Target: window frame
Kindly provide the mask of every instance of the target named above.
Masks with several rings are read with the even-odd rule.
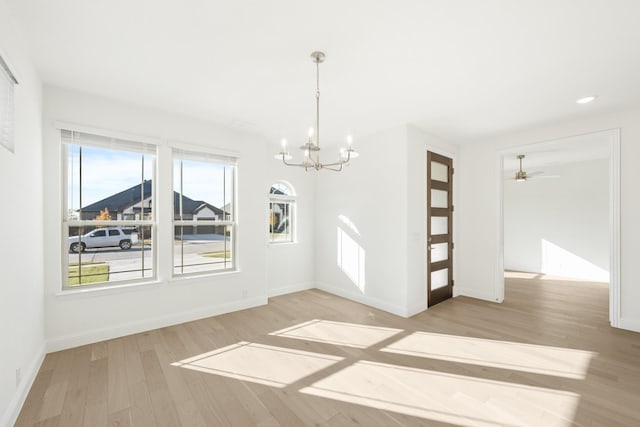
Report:
[[[184,280],[194,277],[222,275],[238,271],[237,230],[237,177],[238,169],[236,156],[214,153],[194,148],[183,148],[179,146],[171,146],[171,201],[170,206],[171,228],[170,233],[172,237],[171,252],[171,279],[175,281]],[[225,166],[231,168],[230,201],[226,201],[224,188],[226,180],[223,184],[223,204],[221,208],[226,217],[221,220],[188,220],[176,218],[175,197],[173,197],[175,177],[175,160],[186,160]],[[227,262],[225,257],[224,268],[199,271],[176,273],[176,269],[181,267],[184,271],[185,266],[183,260],[180,266],[175,266],[176,254],[176,228],[182,226],[213,226],[230,227],[231,233],[231,240],[228,248],[226,238],[223,252],[231,251],[230,267],[226,267]],[[228,203],[231,207],[231,213],[227,214],[225,207]],[[179,194],[185,195],[181,190]]]
[[[267,228],[268,236],[267,236],[269,245],[289,245],[298,243],[297,232],[297,195],[293,186],[289,183],[285,181],[274,181],[269,188],[268,211],[268,226]],[[290,232],[290,239],[286,240],[274,240],[271,225],[272,204],[286,204],[289,206]],[[271,192],[271,190],[275,185],[284,186],[288,189],[289,194],[276,194]]]
[[[61,290],[62,294],[95,289],[113,289],[125,286],[135,286],[148,284],[157,281],[158,275],[158,215],[155,210],[151,210],[151,219],[127,220],[93,220],[81,219],[81,211],[78,219],[69,219],[69,210],[73,208],[68,206],[69,202],[69,146],[75,146],[108,149],[131,153],[136,153],[153,156],[151,176],[152,184],[152,201],[157,193],[157,174],[159,153],[157,144],[151,143],[143,137],[130,136],[61,123],[55,123],[60,134],[61,174],[62,199],[61,228],[61,239],[60,243],[62,260],[61,283]],[[69,230],[76,227],[82,229],[89,229],[99,227],[149,227],[152,241],[151,276],[108,282],[69,286]],[[93,137],[110,139],[110,143],[88,142],[76,142],[76,134],[83,134]],[[65,133],[71,133],[71,140],[65,137]],[[81,231],[82,235],[89,233]],[[143,261],[143,266],[141,271],[145,270]],[[80,261],[83,256],[79,254]]]

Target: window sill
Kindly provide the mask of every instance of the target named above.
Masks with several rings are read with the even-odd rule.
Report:
[[[170,285],[174,285],[187,284],[195,280],[202,279],[214,279],[220,277],[232,276],[240,273],[240,269],[235,269],[237,270],[232,270],[220,272],[200,273],[194,273],[182,275],[174,276],[171,277],[168,282]]]
[[[78,289],[68,289],[59,291],[54,295],[57,297],[67,297],[83,295],[94,295],[101,294],[118,293],[131,291],[158,285],[162,283],[160,280],[151,280],[150,281],[131,283],[125,283],[117,285],[91,287]]]
[[[226,277],[235,275],[240,273],[239,269],[217,273],[198,274],[179,276],[175,276],[167,280],[152,280],[144,282],[130,283],[126,283],[115,285],[77,289],[71,289],[59,291],[54,294],[57,297],[66,298],[71,297],[94,296],[98,295],[115,294],[139,290],[165,284],[174,285],[189,284],[200,279],[214,279],[218,277]]]
[[[271,246],[288,246],[297,245],[298,243],[298,241],[293,241],[289,242],[268,242],[268,245]]]

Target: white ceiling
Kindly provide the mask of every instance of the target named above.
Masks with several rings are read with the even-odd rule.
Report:
[[[274,142],[284,136],[302,141],[314,117],[315,68],[308,56],[314,50],[325,50],[328,59],[321,67],[321,128],[325,144],[342,139],[348,133],[358,136],[408,122],[436,135],[458,143],[539,124],[640,105],[640,0],[321,0],[232,0],[113,0],[101,2],[82,0],[6,0],[25,32],[37,67],[46,83],[170,110],[261,133]],[[575,98],[597,93],[596,103],[576,105]]]

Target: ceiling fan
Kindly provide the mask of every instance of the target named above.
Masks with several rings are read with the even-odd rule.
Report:
[[[524,182],[532,178],[557,178],[560,176],[545,176],[543,171],[528,173],[524,170],[523,171],[522,162],[525,157],[523,153],[516,156],[519,161],[519,170],[516,171],[514,178],[510,178],[518,182]]]

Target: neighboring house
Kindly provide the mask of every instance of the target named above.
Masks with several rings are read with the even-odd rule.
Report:
[[[223,208],[224,212],[226,212],[226,220],[231,220],[232,204],[233,203],[227,203]]]
[[[137,185],[82,208],[81,219],[95,219],[104,209],[108,209],[110,215],[113,220],[140,220],[149,219],[152,213],[152,180],[145,180],[142,184]],[[204,201],[198,201],[182,195],[182,220],[224,220],[224,211]],[[178,220],[180,211],[180,194],[174,191],[174,215]]]

